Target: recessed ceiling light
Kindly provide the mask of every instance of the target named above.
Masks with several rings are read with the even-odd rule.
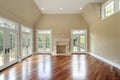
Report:
[[[81,7],[80,10],[82,9]]]
[[[60,10],[63,10],[63,8],[60,8]]]
[[[44,10],[44,8],[41,9]]]

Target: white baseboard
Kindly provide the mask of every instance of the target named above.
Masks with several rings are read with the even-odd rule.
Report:
[[[51,54],[54,56],[60,56],[58,55],[63,56],[70,56],[72,54]]]
[[[70,54],[75,53],[83,53],[88,54],[90,52],[70,52]]]
[[[102,57],[97,55],[93,53],[89,53],[90,55],[95,57],[105,62],[106,63],[107,63],[119,69],[120,69],[120,64],[118,64],[112,61]]]

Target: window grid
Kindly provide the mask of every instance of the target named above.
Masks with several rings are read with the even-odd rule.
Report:
[[[31,29],[27,27],[22,25],[22,29],[21,27],[22,32],[30,33],[31,31]]]
[[[114,13],[114,2],[113,1],[111,2],[107,5],[105,7],[105,16],[109,16]]]
[[[16,28],[16,24],[15,23],[8,20],[7,20],[0,18],[0,27],[2,27],[10,29],[15,29]]]
[[[120,0],[108,0],[107,2],[102,5],[102,19],[103,19],[112,15],[113,14],[114,14],[120,11]]]
[[[120,0],[119,1],[119,10],[120,8]]]
[[[38,41],[37,39],[38,46],[37,44],[38,52],[50,52],[51,50],[51,43],[52,45],[51,41],[52,37],[51,39],[51,30],[38,30],[37,34],[38,33],[37,37],[38,35]]]

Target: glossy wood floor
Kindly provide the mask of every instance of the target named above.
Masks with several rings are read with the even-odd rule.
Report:
[[[120,70],[117,69],[89,55],[85,55],[81,54],[81,55],[62,56],[58,56],[44,55],[35,55],[26,59],[21,62],[14,65],[6,69],[1,72],[0,73],[0,80],[120,80]]]

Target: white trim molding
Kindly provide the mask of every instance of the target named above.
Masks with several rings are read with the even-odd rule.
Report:
[[[101,60],[106,63],[110,64],[110,65],[115,67],[119,69],[120,69],[120,64],[118,64],[112,61],[102,57],[94,53],[89,52],[90,55],[95,57],[99,59],[100,60]]]

